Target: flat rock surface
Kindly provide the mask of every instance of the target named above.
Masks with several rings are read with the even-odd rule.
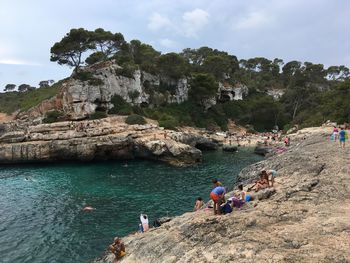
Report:
[[[142,125],[127,125],[124,120],[127,117],[116,116],[97,120],[71,121],[65,121],[48,124],[37,124],[15,121],[0,125],[0,164],[5,163],[17,163],[71,161],[76,160],[81,161],[104,160],[121,160],[139,158],[161,161],[177,166],[182,166],[191,165],[201,161],[202,155],[201,151],[193,146],[180,142],[180,140],[185,134],[179,132],[174,138],[172,130],[165,130],[152,122]],[[202,137],[193,134],[193,142],[202,140]],[[186,134],[187,138],[192,136]]]
[[[329,138],[330,130],[324,129],[302,131],[292,137],[292,145],[288,151],[243,169],[240,176],[242,180],[251,181],[262,168],[269,168],[276,169],[278,173],[275,184],[275,193],[267,199],[253,202],[230,214],[221,216],[214,216],[212,212],[204,210],[184,214],[161,226],[146,233],[131,235],[123,239],[126,246],[126,255],[122,262],[257,262],[350,262],[350,144],[344,149],[340,149],[338,143],[331,142]],[[114,256],[107,253],[104,257],[96,262],[112,262]]]

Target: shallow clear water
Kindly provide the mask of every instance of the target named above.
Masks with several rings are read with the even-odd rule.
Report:
[[[101,255],[115,236],[122,236],[137,230],[139,214],[143,212],[149,215],[151,224],[156,217],[177,215],[191,210],[197,197],[202,196],[207,202],[211,186],[211,178],[217,178],[229,187],[233,185],[240,170],[249,164],[261,160],[259,156],[255,155],[249,150],[245,149],[237,153],[225,153],[217,152],[205,154],[203,163],[193,167],[185,168],[176,168],[160,163],[145,161],[137,161],[129,162],[127,166],[120,162],[107,162],[84,164],[33,165],[21,166],[10,166],[0,167],[0,262],[31,262],[62,262],[66,263],[87,262]],[[92,212],[83,212],[82,208],[87,205],[94,206],[96,210]]]

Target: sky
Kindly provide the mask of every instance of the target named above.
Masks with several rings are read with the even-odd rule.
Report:
[[[180,51],[185,48],[196,48],[207,46],[225,51],[242,59],[255,57],[280,58],[286,62],[293,60],[321,63],[326,66],[335,65],[345,65],[350,68],[350,0],[344,0],[190,0],[174,0],[77,0],[0,0],[0,92],[8,82],[18,85],[25,83],[36,87],[41,80],[53,79],[57,81],[70,75],[73,70],[67,66],[62,66],[50,61],[50,48],[64,36],[72,28],[84,28],[90,30],[103,28],[114,33],[121,32],[127,41],[138,39],[152,46],[163,53]]]

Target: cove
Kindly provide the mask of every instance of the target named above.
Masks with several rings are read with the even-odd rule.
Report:
[[[88,262],[101,255],[115,236],[124,236],[137,230],[139,213],[148,213],[151,222],[158,217],[178,215],[192,210],[195,199],[201,195],[207,202],[211,186],[211,179],[217,178],[227,186],[234,186],[239,171],[246,166],[263,158],[253,154],[251,149],[243,149],[236,153],[223,153],[219,151],[204,154],[202,163],[192,167],[182,168],[175,168],[162,163],[146,161],[119,162],[110,162],[66,164],[11,166],[0,166],[0,253],[2,262],[60,262]],[[97,209],[90,213],[82,212],[82,208],[87,205],[93,206]]]

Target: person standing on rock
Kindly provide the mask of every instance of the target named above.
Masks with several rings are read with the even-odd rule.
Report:
[[[266,170],[266,174],[267,174],[269,178],[268,179],[270,188],[271,187],[275,186],[274,185],[275,178],[278,174],[276,170],[270,169],[272,170]]]
[[[214,215],[219,214],[221,214],[220,209],[220,205],[224,202],[225,188],[221,186],[218,186],[213,189],[210,194],[210,198],[213,200],[214,204]]]
[[[284,140],[285,146],[290,146],[290,139],[287,135]]]
[[[337,127],[335,125],[333,129],[333,135],[334,141],[335,143],[338,139],[339,131]]]
[[[347,134],[343,127],[341,127],[341,129],[339,133],[339,138],[340,146],[341,148],[345,148],[345,143],[347,135]]]
[[[141,214],[140,216],[140,220],[143,228],[143,232],[147,232],[149,229],[149,223],[148,216],[145,214]]]

